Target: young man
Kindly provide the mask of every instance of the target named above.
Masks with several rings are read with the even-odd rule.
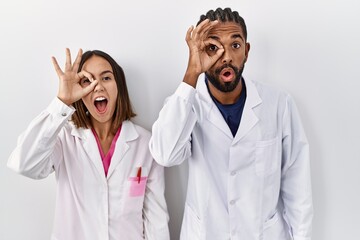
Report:
[[[168,98],[153,126],[151,139],[149,144],[151,153],[157,162],[165,167],[179,164],[188,158],[189,164],[188,190],[181,234],[181,239],[197,239],[216,240],[220,239],[273,240],[311,240],[311,227],[313,215],[308,144],[295,104],[289,95],[259,83],[241,77],[251,45],[247,42],[247,30],[243,18],[229,8],[217,9],[200,17],[197,27],[192,27],[187,31],[186,39],[190,53],[188,65],[183,81],[173,95]],[[204,72],[205,79],[197,79]]]

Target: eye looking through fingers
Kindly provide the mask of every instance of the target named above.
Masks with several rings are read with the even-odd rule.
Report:
[[[206,43],[205,45],[205,49],[206,53],[210,56],[215,55],[218,50],[222,48],[222,45],[218,43],[214,40],[211,39],[211,40]]]
[[[91,81],[86,77],[84,77],[84,78],[80,80],[80,84],[83,88],[91,84]]]
[[[210,52],[214,52],[218,50],[218,47],[216,45],[212,44],[211,44],[207,46],[208,51]]]
[[[85,87],[89,86],[94,80],[92,75],[89,73],[85,71],[80,71],[82,72],[78,72],[77,75],[79,78],[79,82],[80,86],[84,88]]]

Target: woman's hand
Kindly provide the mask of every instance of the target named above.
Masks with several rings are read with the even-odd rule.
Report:
[[[97,80],[93,80],[93,78],[89,72],[83,71],[78,72],[78,70],[82,55],[82,50],[80,49],[75,60],[72,65],[71,59],[71,55],[70,50],[66,47],[66,62],[64,71],[60,68],[58,63],[55,57],[52,57],[52,61],[56,72],[59,78],[59,88],[57,97],[63,102],[68,105],[68,106],[77,101],[91,92],[97,84]],[[88,86],[84,87],[80,86],[80,81],[85,80],[83,79],[87,79],[91,82]]]

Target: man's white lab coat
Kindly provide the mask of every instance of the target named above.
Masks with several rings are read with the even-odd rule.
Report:
[[[163,239],[169,240],[167,205],[164,196],[164,170],[152,158],[148,148],[150,133],[146,130],[128,121],[123,122],[121,132],[116,144],[109,169],[106,178],[95,137],[90,129],[78,129],[68,121],[74,110],[55,98],[46,110],[33,120],[27,130],[19,137],[18,145],[9,158],[8,166],[19,173],[31,178],[38,179],[45,178],[55,170],[57,185],[57,194],[54,227],[51,240],[138,240],[143,238],[156,240]],[[139,182],[136,177],[138,167],[142,167],[141,181]]]
[[[171,166],[179,164],[188,158],[189,168],[188,188],[181,234],[181,240],[221,240],[228,239],[251,240],[309,240],[311,236],[311,227],[313,211],[310,178],[308,143],[294,103],[289,95],[259,83],[245,80],[247,96],[239,128],[234,137],[208,92],[204,80],[199,80],[197,90],[182,82],[175,93],[167,99],[152,130],[152,136],[149,146],[155,160],[163,166]]]

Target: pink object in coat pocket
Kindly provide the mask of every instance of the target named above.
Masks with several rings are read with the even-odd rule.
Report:
[[[140,181],[139,182],[139,177],[130,177],[129,179],[130,183],[130,187],[129,196],[132,197],[136,197],[143,196],[145,193],[146,185],[147,181],[147,177],[140,177]]]

